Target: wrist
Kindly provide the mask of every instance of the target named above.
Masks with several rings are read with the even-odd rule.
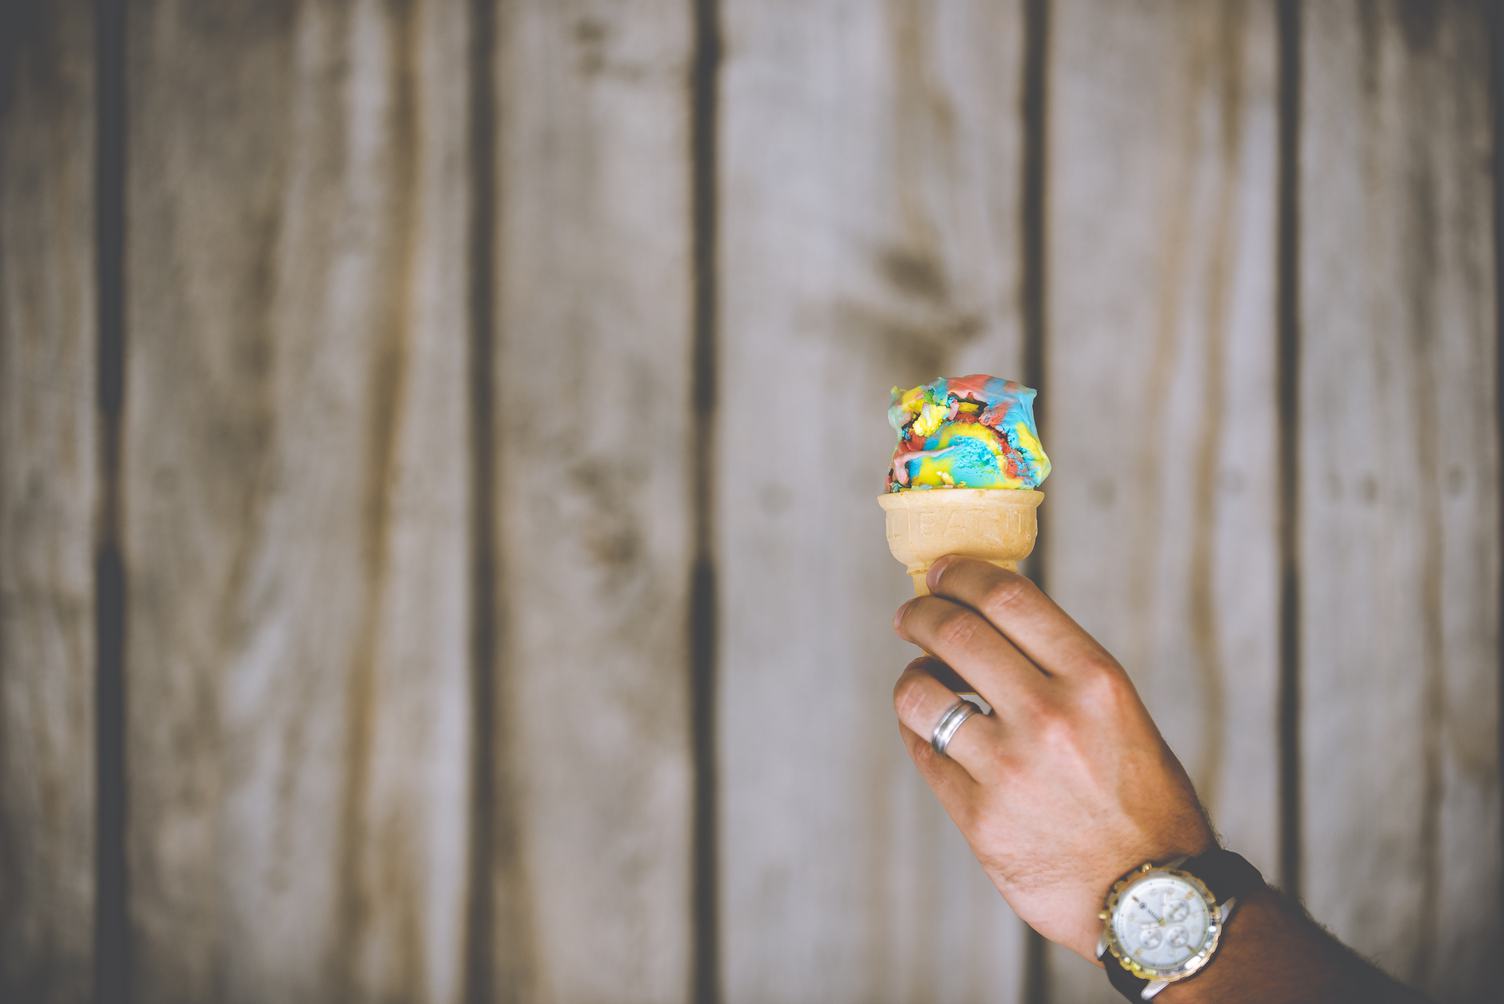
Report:
[[[1156,1004],[1197,1004],[1240,1000],[1239,991],[1247,984],[1247,974],[1260,966],[1262,953],[1257,946],[1267,945],[1285,921],[1278,893],[1265,883],[1240,898],[1213,962],[1193,977],[1170,984],[1156,997]]]
[[[1098,964],[1099,937],[1104,931],[1104,904],[1116,884],[1147,863],[1163,864],[1195,858],[1215,850],[1219,845],[1208,827],[1199,832],[1183,833],[1174,839],[1142,844],[1136,848],[1131,847],[1093,863],[1091,871],[1095,878],[1089,904],[1092,911],[1091,915],[1074,914],[1080,918],[1077,930],[1082,932],[1081,941],[1073,940],[1067,946],[1088,960]]]
[[[1267,888],[1258,870],[1236,853],[1214,847],[1209,851],[1184,859],[1144,862],[1113,884],[1100,915],[1104,929],[1096,951],[1114,988],[1128,1000],[1150,999],[1174,985],[1197,978],[1219,961],[1228,923],[1248,897],[1258,898]]]

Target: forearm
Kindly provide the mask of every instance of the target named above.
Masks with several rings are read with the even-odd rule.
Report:
[[[1167,986],[1156,998],[1156,1004],[1238,1004],[1257,1001],[1261,1004],[1295,1004],[1299,1002],[1394,1002],[1398,1004],[1424,1004],[1427,998],[1397,983],[1345,947],[1315,923],[1296,902],[1274,890],[1266,888],[1240,902],[1229,921],[1221,945],[1211,964],[1199,975]]]

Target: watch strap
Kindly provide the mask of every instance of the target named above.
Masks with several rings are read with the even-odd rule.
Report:
[[[1264,881],[1260,872],[1242,856],[1234,852],[1220,848],[1216,848],[1206,853],[1187,859],[1175,867],[1194,875],[1206,885],[1213,895],[1214,900],[1219,904],[1233,898],[1241,899],[1262,886]]]
[[[1263,885],[1264,880],[1260,872],[1240,854],[1221,848],[1215,848],[1200,855],[1170,863],[1165,866],[1191,873],[1204,883],[1219,906],[1244,897]],[[1097,959],[1103,963],[1110,985],[1129,1001],[1146,1001],[1167,983],[1159,983],[1146,995],[1145,990],[1151,987],[1151,982],[1135,975],[1107,948],[1105,938]]]
[[[1142,992],[1149,985],[1149,981],[1135,975],[1121,964],[1120,960],[1104,947],[1103,953],[1098,959],[1103,962],[1110,984],[1123,996],[1132,1001],[1142,1000]]]

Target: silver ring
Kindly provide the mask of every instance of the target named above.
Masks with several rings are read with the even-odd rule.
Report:
[[[938,755],[945,756],[947,748],[957,731],[972,715],[980,713],[980,708],[972,702],[958,698],[940,718],[933,731],[931,739],[931,746]]]

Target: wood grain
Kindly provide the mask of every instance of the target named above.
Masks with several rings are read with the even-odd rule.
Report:
[[[1278,822],[1276,698],[1278,670],[1276,387],[1274,321],[1277,43],[1272,4],[1101,4],[1070,0],[1053,5],[1050,28],[1047,259],[1048,328],[1044,442],[1055,463],[1041,519],[1049,522],[1045,556],[1052,595],[1123,662],[1172,748],[1183,761],[1225,841],[1274,876]],[[1049,953],[1049,999],[1062,1002],[1118,1001],[1099,970],[1058,947]]]
[[[1043,437],[1056,465],[1042,513],[1042,560],[1051,593],[1122,658],[1230,843],[1273,875],[1277,840],[1278,510],[1281,480],[1298,464],[1301,890],[1315,916],[1360,951],[1445,1001],[1484,1001],[1504,916],[1498,763],[1500,510],[1489,32],[1483,2],[1336,1],[1299,7],[1298,372],[1276,371],[1276,36],[1273,1],[1048,4],[1045,146],[1026,150],[1024,0],[724,0],[711,231],[717,234],[714,428],[694,408],[693,3],[524,0],[491,8],[429,0],[380,5],[149,0],[129,5],[127,379],[121,497],[130,620],[126,632],[130,993],[139,1001],[600,1001],[689,999],[697,945],[714,936],[726,1001],[1022,1001],[1026,936],[903,755],[887,695],[909,653],[888,631],[909,583],[882,543],[887,387],[976,370],[1024,377],[1025,157],[1045,160]],[[96,868],[94,558],[101,534],[96,283],[96,50],[92,4],[22,0],[0,13],[0,998],[70,1004],[92,997]],[[690,624],[698,501],[707,499],[717,586],[717,930],[697,933]],[[1115,1001],[1099,971],[1052,949],[1043,974],[1049,1002]],[[471,665],[476,564],[493,568],[495,662]],[[1278,456],[1279,381],[1297,381],[1299,456]],[[469,393],[490,388],[490,426],[473,442]],[[695,446],[708,434],[713,485],[693,484]],[[466,944],[484,975],[466,988]]]
[[[498,544],[497,807],[495,986],[504,999],[551,1001],[661,1001],[686,999],[691,987],[692,767],[688,634],[691,551],[691,343],[690,6],[668,0],[625,3],[531,1],[499,8],[494,79],[497,110],[495,509]]]
[[[458,1000],[461,990],[469,758],[467,544],[465,77],[466,23],[451,3],[368,6],[243,2],[209,5],[168,0],[132,5],[129,41],[128,302],[125,539],[129,580],[128,719],[130,910],[138,1001]]]
[[[10,4],[0,14],[0,904],[0,999],[52,1004],[88,1001],[92,995],[95,837],[93,566],[94,510],[98,497],[95,414],[96,357],[94,191],[95,120],[92,6],[83,2]]]
[[[1498,680],[1499,664],[1499,449],[1494,422],[1496,361],[1488,51],[1482,4],[1340,4],[1310,5],[1303,28],[1300,177],[1302,770],[1305,892],[1310,909],[1340,937],[1396,974],[1451,1002],[1493,1000],[1501,929]]]
[[[727,1001],[1017,1001],[1023,978],[1023,931],[913,769],[899,740],[890,699],[892,682],[912,655],[891,633],[891,615],[912,587],[885,547],[878,497],[894,439],[883,418],[890,386],[978,370],[1017,375],[1021,363],[1020,266],[1022,19],[1017,3],[804,3],[732,0],[721,7],[725,40],[719,183],[721,284],[717,546],[722,584],[719,645],[721,952]]]

